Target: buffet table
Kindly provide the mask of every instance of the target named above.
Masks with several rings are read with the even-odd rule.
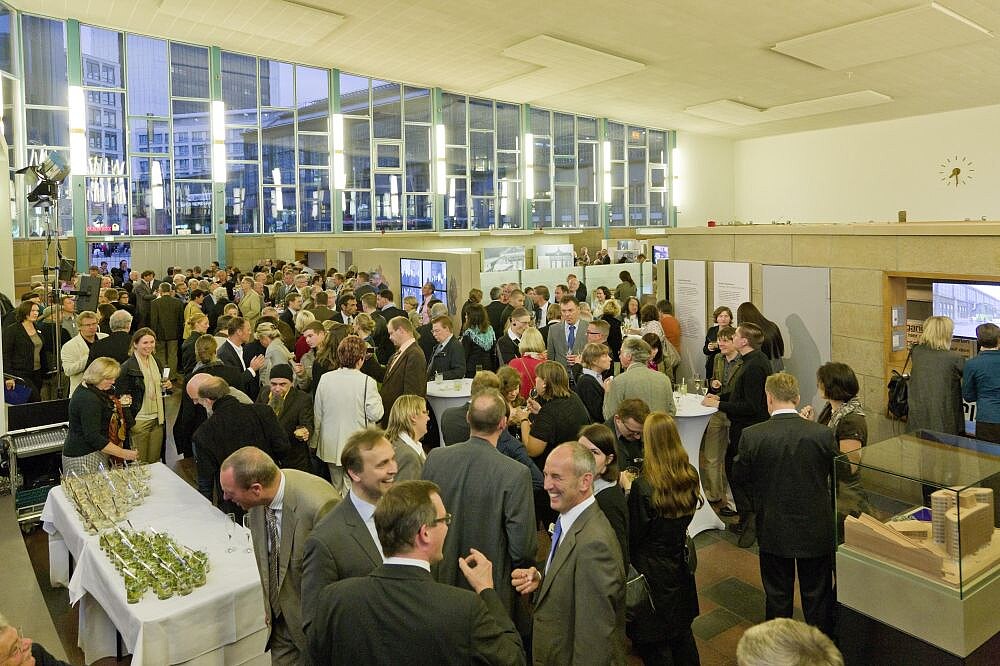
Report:
[[[170,534],[182,545],[208,552],[211,567],[206,585],[188,595],[159,600],[150,591],[137,604],[127,604],[123,579],[100,548],[97,535],[87,533],[75,508],[61,487],[51,490],[42,513],[43,527],[49,535],[51,584],[68,586],[72,605],[79,603],[79,644],[88,663],[117,653],[117,631],[133,658],[132,664],[227,664],[270,663],[264,652],[267,637],[263,593],[254,554],[246,551],[249,541],[247,530],[237,524],[231,537],[235,552],[228,553],[227,517],[164,465],[157,463],[151,466],[150,495],[128,514],[128,521],[135,530],[150,528]],[[70,577],[68,565],[70,555],[77,564]]]
[[[696,394],[681,395],[675,391],[674,398],[677,410],[675,419],[682,443],[692,465],[698,468],[701,442],[711,415],[718,411],[716,407],[708,407],[701,404],[703,396]],[[688,530],[692,536],[709,529],[725,529],[725,525],[707,501],[696,511]],[[700,493],[704,498],[704,492],[702,488]]]

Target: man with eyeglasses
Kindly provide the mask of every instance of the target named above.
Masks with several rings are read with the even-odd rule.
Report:
[[[524,308],[515,308],[510,315],[510,323],[506,334],[499,338],[497,342],[497,354],[501,365],[507,365],[515,358],[520,357],[519,344],[523,334],[532,323],[532,315]]]
[[[604,423],[615,433],[617,440],[616,449],[620,468],[625,472],[635,475],[641,471],[643,463],[643,425],[650,412],[649,407],[641,399],[634,398],[621,401],[614,415]]]
[[[473,592],[434,581],[430,566],[441,561],[452,518],[446,511],[437,485],[428,481],[408,481],[394,485],[381,497],[373,515],[385,561],[368,576],[337,581],[318,592],[317,610],[307,630],[309,651],[314,664],[409,663],[458,664],[480,663],[517,665],[526,663],[521,641],[494,588],[491,561],[475,549],[457,563]]]
[[[82,382],[83,373],[86,368],[91,348],[97,340],[105,338],[107,334],[100,332],[97,314],[91,311],[83,311],[77,317],[78,334],[65,343],[60,350],[63,372],[69,377],[70,383],[69,395],[71,395]]]
[[[24,636],[21,630],[11,626],[4,617],[0,614],[0,663],[4,666],[70,666],[68,663],[57,659],[47,652],[43,647]]]

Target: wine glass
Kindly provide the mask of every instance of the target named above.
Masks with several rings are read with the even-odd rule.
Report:
[[[245,514],[243,518],[243,525],[246,531],[247,540],[246,553],[250,553],[253,552],[252,539],[252,535],[250,525],[250,518],[249,514]]]
[[[232,540],[235,532],[236,522],[235,513],[226,513],[226,531],[228,543],[226,550],[227,553],[231,553],[235,551]]]

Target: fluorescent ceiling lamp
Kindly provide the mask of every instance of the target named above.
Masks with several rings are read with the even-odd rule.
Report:
[[[673,193],[672,198],[673,207],[679,208],[683,204],[682,169],[684,164],[683,159],[683,154],[679,148],[673,148],[671,152],[671,156],[673,180],[671,187]]]
[[[70,146],[70,171],[78,175],[83,175],[87,173],[86,113],[86,108],[84,92],[80,86],[69,86],[68,90],[69,112]]]
[[[529,201],[534,198],[534,176],[533,172],[534,164],[534,140],[533,133],[525,133],[524,137],[525,163],[525,174],[524,178],[525,188],[525,199]]]
[[[610,204],[612,197],[612,173],[611,175],[612,164],[611,141],[602,141],[602,165],[603,195],[604,203]]]
[[[331,121],[331,125],[333,140],[333,163],[334,189],[344,189],[346,186],[346,163],[344,151],[345,149],[345,140],[344,119],[343,114],[333,114]]]
[[[446,169],[445,152],[446,154],[445,128],[443,124],[435,124],[435,149],[436,193],[439,195],[447,194]]]
[[[214,183],[226,183],[227,179],[226,147],[224,142],[216,142],[212,144],[212,178]]]

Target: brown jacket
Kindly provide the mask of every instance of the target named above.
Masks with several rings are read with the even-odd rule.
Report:
[[[402,395],[409,394],[417,395],[422,397],[426,397],[426,376],[427,366],[425,356],[419,345],[415,341],[401,355],[398,351],[392,355],[386,365],[375,379],[381,382],[380,393],[384,409],[384,415],[380,425],[384,428],[387,423],[389,414],[396,399]]]

